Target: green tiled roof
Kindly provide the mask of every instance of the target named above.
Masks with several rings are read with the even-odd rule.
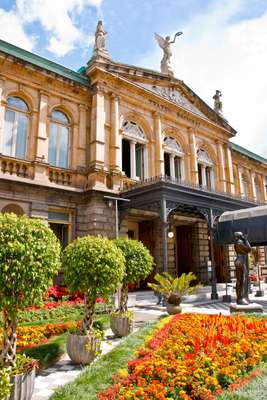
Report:
[[[80,73],[69,69],[61,65],[42,57],[20,48],[2,40],[0,40],[0,51],[15,57],[31,64],[38,67],[54,73],[63,77],[71,80],[85,86],[91,85],[89,79]]]
[[[241,146],[234,143],[231,143],[232,149],[250,158],[259,162],[267,164],[267,159],[252,152],[246,149]]]

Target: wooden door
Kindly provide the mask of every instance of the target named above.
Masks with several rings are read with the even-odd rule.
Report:
[[[191,271],[193,266],[192,247],[192,226],[186,226],[176,226],[176,252],[177,270],[179,277],[183,273],[187,273]]]

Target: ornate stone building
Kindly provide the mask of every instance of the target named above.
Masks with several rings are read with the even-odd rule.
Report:
[[[267,160],[229,141],[236,133],[219,111],[213,110],[182,81],[166,74],[112,61],[105,47],[103,25],[98,28],[93,56],[86,66],[76,72],[0,40],[0,211],[12,211],[47,220],[64,245],[77,236],[88,234],[103,234],[111,238],[115,236],[116,228],[115,202],[104,196],[127,198],[130,202],[119,201],[119,216],[118,221],[120,233],[143,241],[155,257],[157,271],[167,270],[178,273],[194,271],[204,282],[207,278],[207,266],[211,260],[216,268],[217,281],[224,281],[226,268],[232,265],[232,250],[211,244],[211,235],[214,221],[221,212],[267,203]]]

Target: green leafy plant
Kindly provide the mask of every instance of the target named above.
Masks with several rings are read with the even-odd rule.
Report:
[[[16,365],[16,335],[18,311],[41,301],[43,295],[51,283],[54,275],[60,267],[60,245],[58,240],[51,229],[42,221],[38,219],[31,219],[26,216],[18,216],[6,213],[7,214],[0,214],[0,309],[2,312],[4,333],[2,350],[0,356],[0,366],[7,367]]]
[[[7,399],[10,394],[12,386],[12,384],[10,380],[10,369],[4,368],[0,370],[0,400],[3,400]]]
[[[125,259],[121,250],[116,247],[114,243],[106,238],[91,236],[86,236],[77,239],[68,245],[64,251],[63,256],[63,265],[65,281],[71,291],[79,291],[85,294],[84,311],[84,316],[80,333],[84,335],[92,332],[92,328],[95,309],[96,299],[100,296],[106,299],[110,294],[115,292],[117,288],[121,283],[124,275],[125,267]]]
[[[194,292],[203,285],[197,284],[193,285],[193,282],[197,279],[195,275],[191,272],[187,274],[183,273],[180,277],[174,277],[165,271],[163,274],[156,274],[154,279],[158,282],[157,284],[153,283],[149,283],[148,286],[152,288],[156,292],[161,294],[165,297],[167,302],[174,305],[179,305],[182,299],[182,297],[188,294],[190,295],[194,293]]]
[[[119,311],[123,313],[127,311],[128,292],[128,283],[135,283],[142,279],[144,279],[151,273],[154,261],[152,256],[150,254],[148,249],[144,246],[142,242],[135,240],[125,238],[121,238],[114,241],[117,247],[123,252],[125,259],[125,274],[123,280],[121,291],[119,307]]]

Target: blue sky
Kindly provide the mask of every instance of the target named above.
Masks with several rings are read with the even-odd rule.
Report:
[[[114,60],[158,70],[160,64],[161,52],[154,39],[154,31],[165,36],[181,30],[185,33],[179,38],[173,47],[173,64],[176,77],[181,79],[208,103],[212,106],[212,97],[216,88],[223,92],[223,111],[226,118],[235,129],[239,131],[235,141],[244,146],[267,157],[266,129],[267,125],[267,101],[266,97],[267,83],[267,0],[0,0],[0,38],[76,70],[87,62],[92,53],[93,37],[97,20],[101,18],[108,33],[107,44],[110,54]]]

